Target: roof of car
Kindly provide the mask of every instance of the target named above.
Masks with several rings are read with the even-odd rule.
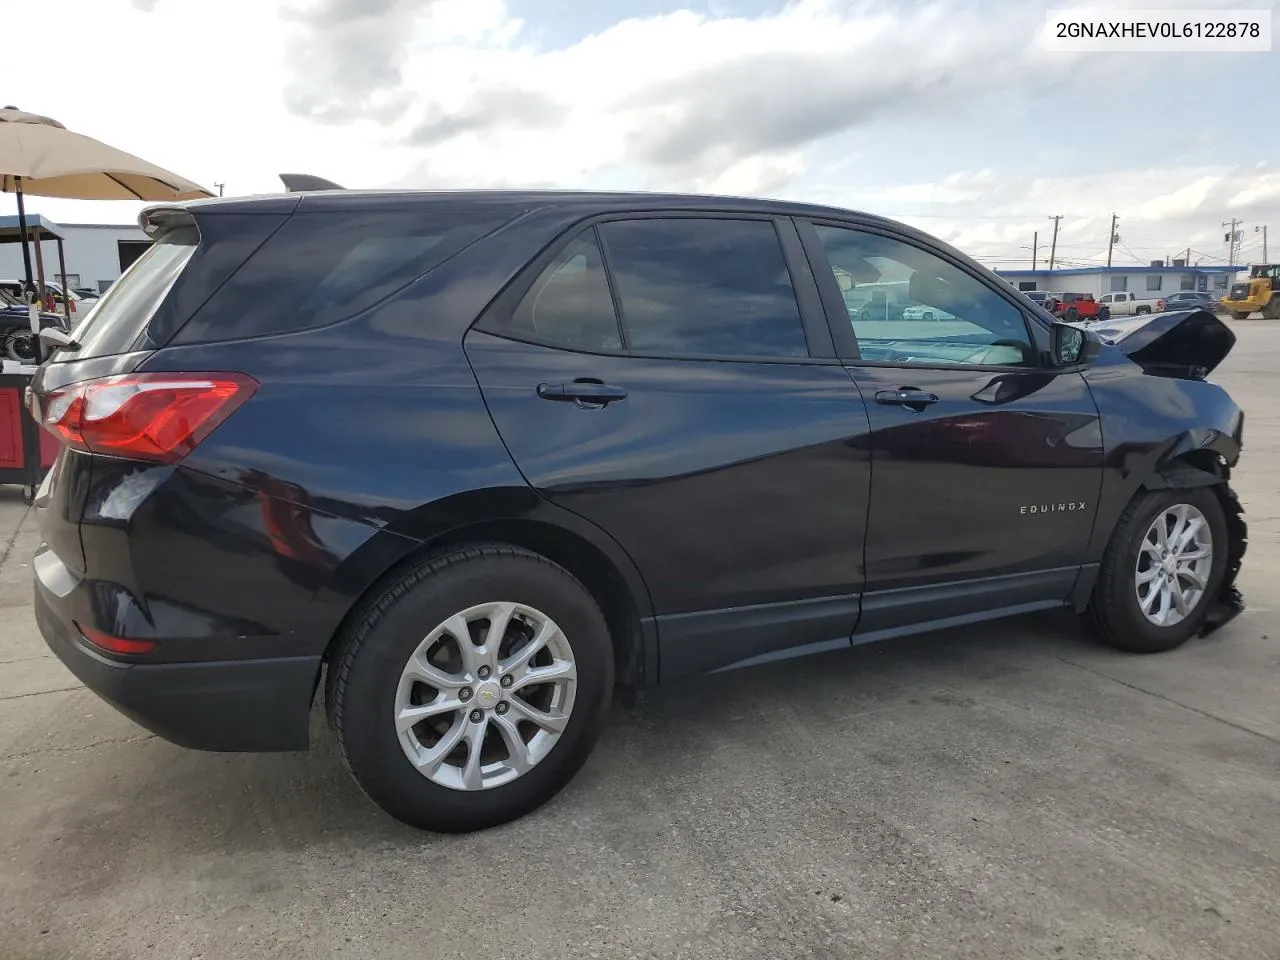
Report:
[[[150,209],[175,206],[203,213],[282,213],[297,210],[331,210],[374,209],[452,201],[473,201],[529,209],[553,207],[580,208],[585,215],[596,211],[690,208],[694,209],[767,213],[815,217],[852,218],[867,222],[878,222],[914,234],[929,236],[905,224],[882,216],[840,207],[792,201],[748,197],[641,191],[595,191],[512,189],[487,189],[483,190],[330,190],[309,192],[277,193],[235,198],[211,198],[175,204],[159,204]]]
[[[197,214],[287,214],[297,211],[321,211],[390,210],[421,204],[467,201],[510,207],[512,215],[535,210],[563,210],[566,222],[600,214],[632,211],[693,210],[727,213],[749,213],[852,221],[862,225],[884,228],[973,262],[965,253],[941,238],[891,218],[849,208],[777,199],[666,192],[622,191],[585,191],[542,189],[410,190],[355,190],[337,189],[268,194],[233,198],[217,198],[153,205],[143,210],[138,220],[145,230],[150,213],[162,217],[165,210],[189,210]]]
[[[503,203],[526,208],[572,206],[600,209],[641,209],[647,207],[671,209],[686,207],[706,209],[747,210],[814,216],[858,217],[893,222],[884,217],[839,207],[800,202],[739,196],[635,191],[594,191],[510,189],[482,190],[340,190],[269,194],[232,198],[209,198],[179,204],[189,209],[207,212],[245,212],[266,207],[276,210],[299,209],[360,209],[464,200],[492,203]]]

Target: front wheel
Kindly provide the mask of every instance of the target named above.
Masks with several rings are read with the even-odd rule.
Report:
[[[1236,320],[1245,320],[1250,316],[1249,312],[1239,311],[1232,311],[1231,316]]]
[[[1221,503],[1211,487],[1143,492],[1130,503],[1112,534],[1086,614],[1090,626],[1105,643],[1130,652],[1147,653],[1172,650],[1200,631],[1212,599],[1221,587],[1227,561],[1227,524]]]
[[[328,691],[329,714],[347,767],[364,791],[389,814],[413,827],[448,832],[479,830],[513,820],[539,807],[566,786],[585,761],[600,733],[612,694],[614,659],[605,619],[590,593],[567,571],[543,557],[516,547],[489,545],[461,549],[424,561],[390,584],[367,607],[331,661]]]

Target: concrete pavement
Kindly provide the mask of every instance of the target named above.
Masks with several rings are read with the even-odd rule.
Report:
[[[618,706],[600,746],[576,782],[548,807],[518,823],[466,838],[420,834],[385,818],[348,780],[317,716],[313,751],[298,755],[238,756],[187,752],[150,736],[88,693],[45,649],[31,618],[29,560],[38,538],[17,488],[0,488],[0,952],[2,960],[177,958],[714,958],[1280,958],[1280,622],[1274,585],[1280,575],[1280,411],[1280,322],[1236,323],[1240,344],[1219,375],[1247,410],[1246,453],[1236,481],[1249,514],[1251,541],[1240,582],[1250,609],[1221,633],[1166,655],[1133,658],[1095,645],[1068,615],[1046,615],[903,640],[664,688],[635,711]]]

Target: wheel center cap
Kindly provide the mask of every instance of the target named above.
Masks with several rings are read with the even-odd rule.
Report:
[[[485,709],[490,709],[496,706],[500,701],[502,697],[501,688],[497,683],[488,682],[482,684],[477,688],[475,699],[478,706]]]

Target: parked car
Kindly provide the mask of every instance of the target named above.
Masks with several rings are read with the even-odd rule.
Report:
[[[1166,301],[1162,298],[1138,298],[1134,292],[1116,292],[1102,296],[1100,303],[1108,308],[1112,316],[1134,316],[1162,312],[1166,309]]]
[[[1025,291],[1024,295],[1039,305],[1043,307],[1050,313],[1054,313],[1058,304],[1058,300],[1053,294],[1046,291],[1036,290],[1031,291]]]
[[[62,312],[65,303],[68,298],[58,283],[46,280],[45,287],[47,296],[51,298],[56,312]],[[0,280],[0,290],[17,300],[23,303],[23,291],[26,285],[24,280]],[[76,294],[72,293],[69,298],[70,302],[70,313],[73,321],[87,312],[89,305],[81,303],[81,299]]]
[[[1163,310],[1177,310],[1197,308],[1207,310],[1215,313],[1221,311],[1221,303],[1219,299],[1207,291],[1180,291],[1168,295],[1163,302]]]
[[[1101,320],[1107,319],[1110,313],[1109,308],[1098,302],[1092,294],[1065,292],[1056,296],[1054,308],[1052,312],[1068,322]]]
[[[938,320],[954,320],[956,317],[942,309],[933,306],[917,304],[906,307],[902,312],[903,319],[910,320],[923,320],[927,321]]]
[[[371,798],[404,823],[451,832],[489,827],[532,811],[569,783],[598,740],[616,683],[632,689],[952,625],[1065,606],[1080,612],[1102,640],[1128,651],[1167,651],[1235,615],[1246,526],[1228,480],[1241,452],[1243,413],[1208,376],[1235,343],[1226,325],[1199,309],[1087,326],[1049,320],[988,269],[927,234],[883,218],[804,204],[682,196],[537,192],[350,193],[333,191],[151,207],[141,225],[156,242],[34,376],[31,412],[63,445],[34,506],[43,542],[33,561],[36,619],[51,649],[89,687],[161,737],[192,748],[229,751],[304,750],[318,686],[345,764]],[[844,303],[835,270],[869,288],[909,277],[910,298],[956,317],[948,325],[860,321]]]

